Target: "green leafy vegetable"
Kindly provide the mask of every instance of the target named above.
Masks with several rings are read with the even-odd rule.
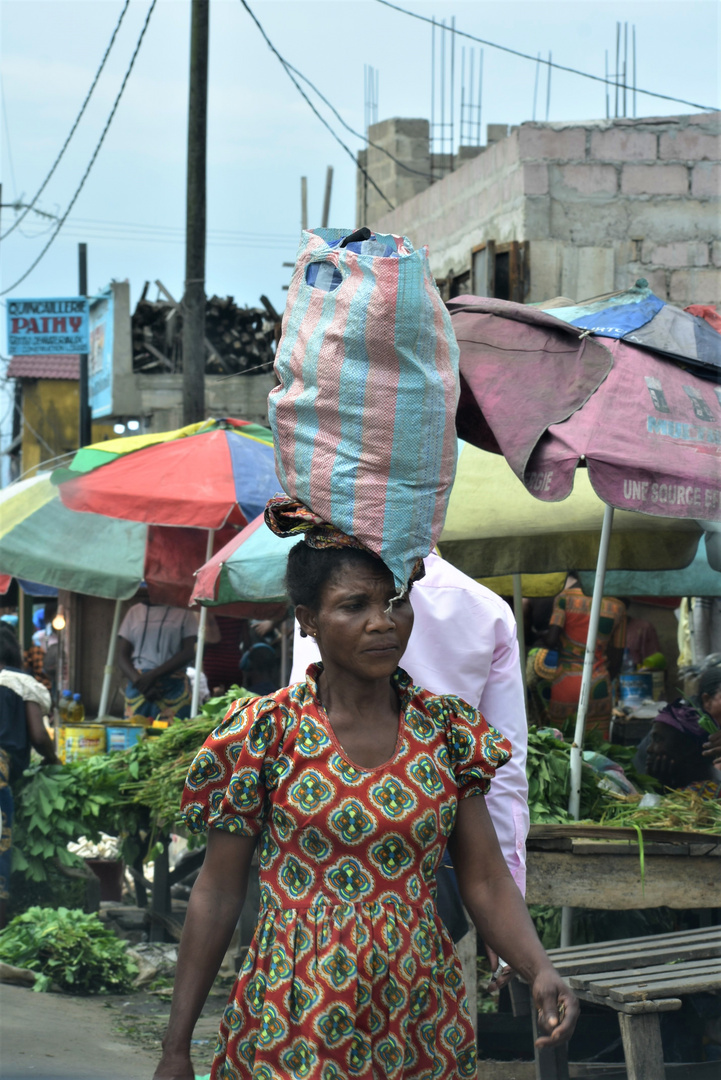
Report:
[[[127,942],[120,941],[96,916],[62,907],[55,909],[34,907],[13,919],[0,934],[0,960],[36,973],[35,991],[47,991],[53,983],[63,990],[77,994],[123,992],[131,989],[137,968],[126,955]]]

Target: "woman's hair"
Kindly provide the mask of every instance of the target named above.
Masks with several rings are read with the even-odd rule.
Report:
[[[316,549],[303,541],[293,546],[289,552],[286,575],[286,590],[294,607],[302,605],[316,612],[320,607],[323,589],[346,565],[366,566],[377,572],[386,569],[385,564],[369,552],[354,547]]]
[[[13,630],[5,624],[0,624],[0,665],[23,669],[22,654],[18,640]]]
[[[712,698],[721,687],[721,657],[718,663],[710,664],[701,670],[698,681],[698,700],[700,701],[702,695],[708,695]]]

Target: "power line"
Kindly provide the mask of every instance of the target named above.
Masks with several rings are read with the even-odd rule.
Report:
[[[23,208],[23,212],[0,238],[2,241],[16,228],[31,209],[42,193],[53,175],[71,140],[85,111],[105,65],[131,0],[125,0],[124,6],[92,83],[73,125],[55,161],[32,200]]]
[[[360,165],[355,154],[351,150],[340,138],[317,109],[294,76],[288,63],[281,55],[269,39],[261,24],[245,0],[239,0],[255,23],[268,46],[283,66],[286,73],[296,87],[298,91],[316,116],[350,157],[358,169],[363,173],[367,180],[384,200],[390,209],[394,209],[393,205],[364,167]]]
[[[45,246],[26,272],[9,287],[0,292],[0,296],[8,293],[25,280],[42,259],[47,252],[60,231],[81,192],[84,185],[97,157],[116,112],[126,85],[131,73],[151,17],[158,0],[151,0],[147,15],[119,91],[95,149],[79,184],[70,202],[53,233]]]
[[[367,136],[355,130],[346,122],[338,111],[332,104],[312,82],[296,68],[288,62],[286,62],[288,68],[305,81],[334,114],[342,125],[352,134],[365,142],[370,146],[384,154],[400,167],[406,171],[432,181],[434,177],[429,173],[414,169],[396,157],[384,147],[374,142]]]
[[[539,63],[538,58],[507,46],[500,45],[453,27],[446,27],[450,32],[478,43],[524,59]],[[717,107],[707,106],[669,95],[636,88],[619,83],[619,88],[631,90],[644,95],[689,106],[704,111],[719,112]],[[587,72],[556,63],[550,60],[540,60],[540,63],[547,65],[549,69],[553,68],[608,85],[617,86],[616,81],[602,76],[597,76]],[[403,8],[389,0],[376,0],[379,4],[429,24],[433,24],[433,19]]]

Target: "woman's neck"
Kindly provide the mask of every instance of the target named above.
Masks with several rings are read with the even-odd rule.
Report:
[[[361,718],[370,714],[375,715],[384,710],[397,711],[398,704],[397,694],[390,678],[386,677],[371,681],[358,679],[343,671],[334,670],[333,666],[327,667],[325,664],[318,680],[318,690],[321,701],[327,714],[355,715]]]

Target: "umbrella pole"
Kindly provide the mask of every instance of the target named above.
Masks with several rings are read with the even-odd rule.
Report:
[[[108,711],[111,682],[114,670],[118,631],[119,629],[122,599],[116,599],[108,649],[107,661],[104,670],[100,701],[97,718],[101,719],[105,717]]]
[[[513,591],[514,611],[517,627],[517,637],[519,652],[522,680],[525,694],[526,686],[526,663],[525,640],[522,587],[522,581],[520,572],[512,574]]]
[[[198,716],[199,705],[200,686],[207,620],[207,607],[202,605],[200,613],[195,661],[195,677],[193,683],[191,706],[191,717]],[[205,564],[212,558],[215,529],[209,529],[208,534],[205,560]]]
[[[589,623],[589,631],[586,646],[579,703],[574,738],[570,753],[570,792],[568,810],[573,820],[578,820],[580,815],[581,776],[582,770],[582,750],[586,718],[590,696],[594,660],[601,604],[604,591],[606,570],[614,513],[613,506],[605,506]],[[571,946],[571,932],[572,908],[562,907],[561,948]]]

